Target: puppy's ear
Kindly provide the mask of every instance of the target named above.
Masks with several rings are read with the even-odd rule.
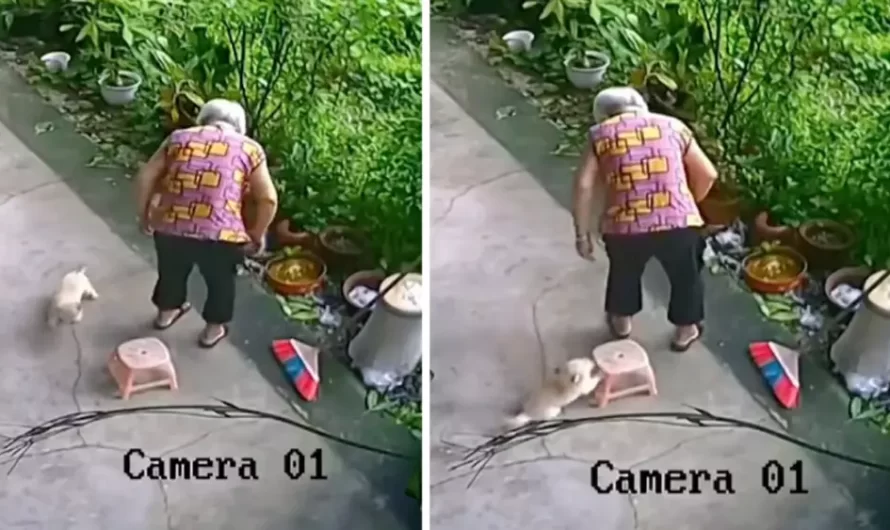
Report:
[[[582,378],[582,375],[580,374],[573,374],[571,378],[571,380],[573,384],[577,384],[581,382]]]

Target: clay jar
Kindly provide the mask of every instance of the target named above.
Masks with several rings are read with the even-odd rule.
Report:
[[[766,242],[773,242],[777,241],[784,245],[791,246],[796,246],[795,241],[796,235],[795,228],[787,225],[775,225],[770,222],[768,211],[762,211],[755,216],[753,223],[753,244],[755,245]]]
[[[316,234],[310,231],[293,231],[291,228],[291,221],[288,219],[284,219],[277,222],[274,226],[276,241],[280,247],[289,247],[298,246],[309,252],[317,252],[318,248],[318,238]]]
[[[835,269],[846,265],[850,257],[850,252],[856,241],[853,231],[845,225],[832,220],[823,219],[807,221],[799,226],[797,232],[800,249],[813,269],[824,270]]]
[[[741,207],[741,199],[737,193],[732,187],[720,182],[715,182],[707,196],[703,199],[699,205],[700,211],[703,218],[708,225],[725,226],[731,225],[740,215]]]

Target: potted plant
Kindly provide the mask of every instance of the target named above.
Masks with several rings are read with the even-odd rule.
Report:
[[[199,111],[205,102],[198,92],[192,81],[185,79],[177,82],[161,91],[160,100],[160,106],[166,115],[166,126],[170,130],[195,126]]]
[[[725,167],[717,171],[722,178],[715,182],[708,194],[699,205],[702,216],[708,225],[721,226],[731,225],[739,217],[741,210],[741,197],[736,187],[732,184],[734,180],[734,173],[731,167]]]
[[[855,235],[851,228],[839,222],[827,219],[805,221],[798,228],[797,232],[800,248],[803,254],[814,268],[818,270],[825,270],[838,268],[844,266],[849,259],[849,254],[855,243],[856,239]]]
[[[100,75],[99,80],[100,92],[103,98],[109,105],[116,106],[121,106],[129,104],[135,99],[138,89],[142,83],[142,79],[141,75],[134,71],[125,69],[119,62],[112,61],[105,71]]]
[[[753,243],[757,244],[765,242],[773,242],[777,241],[788,246],[794,246],[796,235],[794,227],[783,224],[773,224],[773,219],[771,219],[769,212],[764,210],[760,212],[754,217],[753,224]]]
[[[585,49],[580,47],[574,47],[566,54],[564,62],[567,76],[571,84],[577,88],[587,90],[593,89],[603,82],[606,72],[611,62],[609,56],[604,53]]]

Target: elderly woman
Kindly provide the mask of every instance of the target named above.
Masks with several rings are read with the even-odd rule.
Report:
[[[686,351],[701,335],[704,316],[702,279],[700,273],[703,247],[699,229],[704,223],[697,205],[708,193],[717,176],[716,169],[694,138],[689,128],[675,118],[649,112],[645,99],[632,88],[617,87],[603,90],[594,100],[594,117],[597,123],[590,129],[587,145],[575,178],[573,215],[576,233],[576,250],[582,258],[592,259],[594,250],[591,223],[595,201],[602,201],[602,211],[597,220],[609,261],[605,306],[610,330],[617,339],[631,335],[632,317],[642,309],[641,277],[646,264],[653,257],[660,261],[672,285],[667,319],[677,327],[670,347],[675,351]]]
[[[157,329],[168,329],[192,307],[186,300],[188,278],[194,266],[198,268],[207,286],[207,295],[202,314],[206,324],[198,343],[205,348],[213,347],[227,335],[234,308],[236,271],[246,252],[258,248],[276,212],[278,201],[262,147],[246,135],[246,118],[244,110],[238,103],[218,99],[206,102],[197,117],[198,126],[172,132],[136,177],[137,205],[143,230],[154,237],[157,259],[158,279],[151,299],[159,312],[154,324]],[[252,214],[248,220],[242,214],[243,207],[250,207]]]

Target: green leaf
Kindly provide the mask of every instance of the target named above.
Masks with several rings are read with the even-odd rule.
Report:
[[[128,46],[132,47],[134,43],[134,36],[128,25],[124,22],[122,29],[121,37]]]
[[[376,410],[380,400],[380,395],[376,390],[371,390],[366,394],[365,401],[365,406],[367,410],[371,411]]]
[[[77,27],[73,24],[64,24],[59,27],[58,31],[61,33],[67,32]]]
[[[862,413],[863,404],[863,400],[859,397],[853,397],[850,402],[849,407],[849,416],[853,419],[859,419]]]
[[[671,90],[677,90],[678,86],[676,82],[672,79],[664,74],[659,72],[653,72],[652,77],[654,78],[665,87]]]
[[[602,20],[602,12],[599,6],[599,0],[590,0],[588,13],[591,18],[596,24],[600,24]]]
[[[318,320],[318,314],[314,311],[300,311],[292,314],[292,318],[302,321],[314,321]]]

